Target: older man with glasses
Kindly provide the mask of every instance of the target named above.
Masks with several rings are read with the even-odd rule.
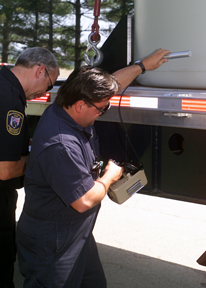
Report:
[[[15,213],[17,197],[17,193],[16,189],[23,187],[24,175],[29,153],[28,149],[29,143],[29,127],[27,118],[25,112],[26,100],[38,97],[44,93],[49,89],[51,89],[59,73],[59,69],[57,61],[55,57],[51,52],[43,48],[35,47],[24,50],[19,56],[14,67],[10,71],[5,65],[0,72],[0,162],[0,287],[6,287],[10,288],[14,287],[13,280],[13,274],[16,251],[15,234],[16,223],[15,222]]]

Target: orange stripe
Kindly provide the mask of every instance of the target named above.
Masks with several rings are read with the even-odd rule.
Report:
[[[130,107],[130,96],[123,96],[121,100],[121,106],[124,107]],[[111,105],[114,106],[119,106],[120,96],[113,96],[110,100]]]
[[[50,102],[51,100],[50,99],[51,93],[47,93],[45,94],[47,95],[43,96],[30,100],[26,100],[29,101],[33,101],[36,102],[34,101],[38,102],[36,101],[41,102]]]
[[[206,100],[194,100],[182,99],[182,110],[186,110],[201,111],[201,112],[206,111]]]

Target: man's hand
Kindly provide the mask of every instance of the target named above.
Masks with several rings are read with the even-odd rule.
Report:
[[[152,54],[142,60],[142,62],[145,67],[146,71],[150,70],[154,70],[156,69],[164,63],[169,61],[167,60],[169,59],[163,59],[164,56],[171,53],[169,50],[162,49],[158,49]]]
[[[122,90],[128,86],[134,79],[142,73],[142,70],[140,66],[135,64],[121,69],[113,73],[120,85],[120,88],[118,92]],[[146,71],[149,70],[154,70],[156,69],[164,63],[169,61],[167,59],[163,59],[163,57],[167,54],[172,53],[168,50],[162,49],[158,49],[152,54],[142,60],[142,62],[145,67]]]
[[[77,211],[81,213],[82,213],[95,206],[99,203],[100,203],[107,193],[108,190],[111,184],[115,183],[122,175],[123,169],[124,168],[117,165],[111,160],[109,160],[107,165],[105,169],[104,175],[99,179],[95,181],[94,182],[94,186],[86,193],[70,205]]]
[[[107,178],[109,176],[110,180],[110,184],[109,186],[119,180],[122,175],[123,171],[123,167],[121,167],[117,165],[111,160],[109,160],[107,166],[106,165],[103,177],[104,177],[104,174]],[[108,172],[108,176],[107,175]]]

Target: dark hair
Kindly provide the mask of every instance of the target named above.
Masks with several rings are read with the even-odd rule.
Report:
[[[16,61],[15,65],[18,66],[22,66],[27,68],[31,68],[36,65],[44,65],[48,68],[47,69],[51,71],[56,69],[57,68],[59,69],[58,63],[55,56],[48,50],[44,48],[38,47],[31,47],[33,48],[28,48],[21,52]]]
[[[59,89],[57,94],[56,101],[57,105],[68,108],[68,107],[73,105],[76,101],[82,100],[92,102],[100,102],[104,99],[110,99],[119,89],[119,85],[117,81],[114,76],[103,70],[99,68],[90,66],[83,66],[73,71],[68,78],[62,85]]]

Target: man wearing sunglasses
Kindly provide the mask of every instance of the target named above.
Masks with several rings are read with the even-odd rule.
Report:
[[[25,204],[17,226],[17,242],[20,271],[25,278],[24,288],[42,287],[53,288],[59,287],[80,288],[107,288],[105,275],[98,255],[97,246],[92,233],[102,200],[106,195],[110,185],[116,182],[122,175],[122,168],[116,165],[113,161],[109,160],[102,175],[98,175],[99,164],[98,139],[93,126],[96,119],[107,112],[110,106],[110,98],[132,80],[126,74],[127,68],[115,74],[122,82],[118,83],[116,77],[98,68],[85,66],[74,71],[59,89],[55,102],[46,109],[39,122],[34,135],[31,152],[28,162],[25,179]],[[141,73],[141,67],[131,67],[131,74],[136,75]],[[162,60],[165,50],[159,53],[157,66],[166,61]],[[149,67],[150,62],[144,61],[145,66]]]
[[[43,48],[36,47],[24,50],[19,56],[14,67],[10,70],[4,65],[0,72],[0,163],[0,287],[6,287],[10,288],[14,287],[13,280],[13,270],[16,252],[15,235],[16,222],[15,221],[15,214],[17,195],[16,189],[23,187],[24,174],[28,157],[29,133],[28,121],[25,112],[26,100],[36,98],[44,93],[52,87],[59,73],[59,70],[56,58],[51,52]]]

